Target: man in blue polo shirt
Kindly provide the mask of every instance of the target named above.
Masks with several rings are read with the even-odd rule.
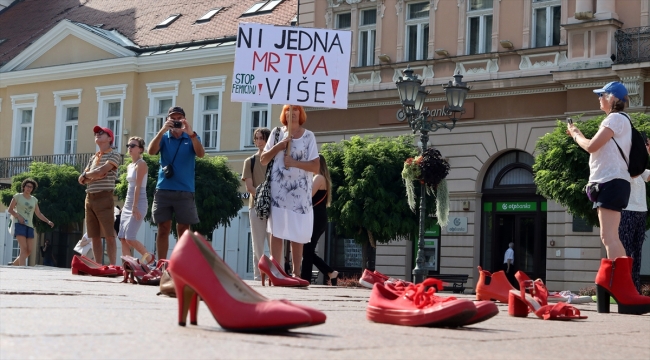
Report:
[[[156,242],[158,259],[166,259],[169,246],[169,234],[171,230],[172,218],[175,214],[177,225],[177,232],[179,236],[189,229],[191,224],[195,224],[199,222],[194,196],[195,190],[195,156],[202,157],[206,154],[200,139],[186,120],[184,110],[180,107],[169,108],[167,120],[154,139],[149,143],[148,152],[151,156],[160,153],[160,166],[152,210],[153,221],[158,225],[158,233]]]

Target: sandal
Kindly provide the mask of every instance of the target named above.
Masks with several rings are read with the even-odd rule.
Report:
[[[529,312],[533,312],[537,316],[545,320],[570,320],[587,319],[587,316],[581,316],[580,311],[576,308],[563,302],[560,302],[554,305],[548,305],[547,301],[548,291],[540,278],[534,281],[520,271],[515,275],[520,284],[520,290],[511,290],[509,294],[508,305],[508,312],[510,316],[519,317],[527,317]]]
[[[150,285],[159,286],[163,272],[163,271],[167,269],[168,263],[166,260],[159,260],[156,268],[152,270],[148,273],[141,276],[135,276],[137,283],[141,285]]]

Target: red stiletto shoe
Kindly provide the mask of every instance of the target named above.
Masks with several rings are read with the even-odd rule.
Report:
[[[434,295],[435,291],[434,285],[442,286],[442,282],[436,279],[429,278],[420,284],[408,286],[403,294],[399,295],[389,290],[382,283],[375,283],[372,290],[366,313],[368,319],[375,322],[409,326],[418,326],[455,327],[464,325],[477,314],[477,308],[470,300],[451,298],[442,298]]]
[[[115,268],[116,267],[103,266],[89,260],[89,259],[75,255],[72,260],[71,267],[72,274],[77,275],[88,275],[106,277],[114,277],[122,275],[122,271]]]
[[[175,287],[179,305],[178,312],[178,321],[180,326],[185,326],[188,312],[190,316],[190,324],[197,324],[198,298],[202,299],[220,326],[228,330],[243,331],[263,331],[294,328],[308,326],[312,323],[312,319],[308,312],[304,311],[294,304],[276,300],[269,300],[253,290],[232,271],[205,241],[188,230],[180,238],[174,249],[169,262],[169,271],[173,274]]]
[[[156,286],[160,285],[160,279],[161,281],[163,271],[168,267],[168,260],[159,260],[156,268],[152,270],[148,273],[141,276],[136,276],[135,278],[138,284],[143,285],[151,285]]]
[[[148,267],[142,264],[137,258],[130,256],[120,256],[123,262],[124,270],[124,277],[122,282],[125,283],[129,282],[133,284],[137,284],[136,277],[141,277],[149,273]]]
[[[476,290],[476,300],[496,300],[507,305],[509,296],[510,290],[516,290],[508,280],[503,270],[491,274],[488,270],[484,270],[478,265],[479,274],[479,278]]]
[[[533,312],[536,316],[545,320],[573,320],[586,319],[588,316],[580,316],[580,310],[563,302],[552,305],[548,305],[547,300],[548,292],[541,279],[533,281],[526,275],[520,271],[515,275],[520,285],[520,290],[511,290],[509,295],[508,306],[508,312],[510,316],[519,317],[527,317],[529,312]]]
[[[88,263],[93,264],[97,267],[107,266],[114,269],[118,272],[121,277],[123,269],[121,266],[113,265],[104,265],[100,264],[89,258],[83,255],[76,255],[85,262]]]
[[[269,258],[278,271],[279,270],[285,277],[290,278],[296,279],[301,285],[299,286],[309,286],[310,282],[301,278],[289,276],[282,268],[279,263],[275,260],[273,256],[269,256],[271,257]]]
[[[269,278],[269,287],[272,283],[274,286],[295,287],[305,287],[304,283],[299,282],[297,278],[286,276],[281,272],[279,268],[275,266],[271,260],[264,254],[260,258],[258,265],[261,275],[262,279],[262,283],[264,286],[266,276],[270,277]]]

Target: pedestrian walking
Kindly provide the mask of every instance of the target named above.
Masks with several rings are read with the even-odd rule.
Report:
[[[519,285],[514,275],[516,272],[514,262],[514,243],[510,242],[506,251],[504,255],[503,265],[503,269],[509,282],[516,288],[519,288]]]

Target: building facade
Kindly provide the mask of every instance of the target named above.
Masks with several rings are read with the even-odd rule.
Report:
[[[181,3],[166,0],[127,2],[99,0],[79,4],[77,0],[47,1],[28,0],[15,2],[0,12],[0,129],[0,183],[9,184],[13,175],[25,171],[33,160],[84,166],[96,149],[92,129],[97,124],[111,128],[115,135],[115,147],[123,154],[128,137],[141,136],[148,143],[160,129],[171,105],[183,107],[191,124],[202,140],[207,156],[226,155],[233,170],[241,174],[244,159],[256,151],[252,141],[253,128],[278,125],[280,107],[268,104],[230,102],[230,93],[237,27],[240,21],[290,26],[296,20],[297,0],[236,0],[216,1],[198,0]],[[218,228],[213,235],[213,248],[243,277],[252,276],[252,252],[249,242],[248,208],[244,206],[228,228]],[[69,264],[74,245],[83,233],[83,227],[63,231],[54,240],[55,257],[61,265]],[[156,228],[144,225],[138,237],[151,252],[155,250]],[[9,239],[1,258],[5,263],[17,255],[17,244]],[[5,226],[1,228],[0,241],[8,237]],[[33,265],[38,258],[35,253],[30,260]],[[246,196],[245,187],[241,187],[242,196]]]
[[[592,285],[604,251],[599,238],[599,230],[570,215],[563,207],[536,194],[532,171],[537,140],[555,127],[558,119],[580,115],[586,118],[601,114],[597,98],[591,91],[611,81],[622,81],[630,91],[630,112],[647,112],[647,70],[650,65],[642,38],[627,34],[647,34],[650,5],[648,0],[306,0],[301,2],[300,25],[353,31],[353,38],[348,110],[309,109],[310,125],[321,143],[334,142],[359,134],[395,135],[408,133],[410,129],[398,112],[401,108],[395,82],[408,64],[417,73],[431,93],[425,105],[444,120],[445,97],[441,87],[459,72],[472,88],[466,101],[466,111],[451,133],[443,129],[431,134],[430,141],[449,161],[450,225],[441,229],[430,229],[425,261],[432,274],[469,274],[471,287],[478,276],[477,265],[494,272],[501,269],[504,253],[511,241],[515,243],[515,263],[533,278],[543,278],[551,290],[575,290]],[[414,244],[410,240],[377,246],[376,269],[394,277],[409,278],[414,264]],[[642,274],[650,275],[650,246],[645,243]],[[642,53],[632,52],[630,44],[640,44]]]

